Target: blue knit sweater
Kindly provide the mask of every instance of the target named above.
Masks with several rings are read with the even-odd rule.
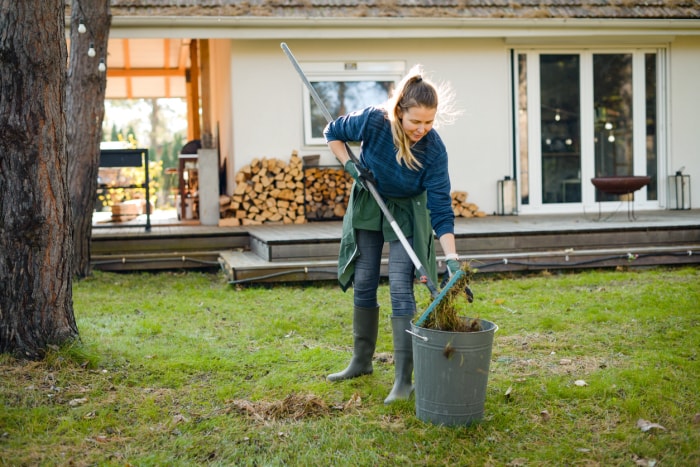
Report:
[[[454,215],[451,202],[451,190],[448,169],[448,158],[445,146],[437,132],[433,129],[412,147],[412,152],[423,166],[418,170],[412,170],[398,163],[396,159],[397,150],[393,142],[389,121],[384,110],[377,107],[370,107],[341,117],[328,124],[324,131],[325,141],[361,142],[360,162],[372,172],[376,181],[376,188],[383,197],[408,198],[427,192],[427,207],[430,212],[431,224],[438,238],[447,233],[454,233]]]

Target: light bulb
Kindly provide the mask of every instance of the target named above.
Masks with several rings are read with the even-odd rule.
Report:
[[[101,59],[99,64],[98,67],[98,71],[103,72],[107,71],[106,70],[106,66],[104,60],[105,59]]]
[[[94,57],[96,54],[96,52],[94,48],[94,44],[91,43],[87,53],[89,57]]]
[[[78,27],[78,31],[80,34],[84,34],[86,31],[87,30],[85,25],[81,20]]]

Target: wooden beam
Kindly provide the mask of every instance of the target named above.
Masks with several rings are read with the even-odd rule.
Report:
[[[123,45],[124,63],[124,69],[130,69],[130,55],[129,40],[122,40]],[[126,94],[128,99],[133,99],[133,94],[132,83],[130,77],[126,77]]]
[[[170,39],[165,38],[163,44],[164,63],[163,68],[166,69],[170,69]],[[170,84],[170,78],[165,76],[164,91],[165,97],[167,98],[171,97]]]
[[[197,40],[190,41],[190,58],[189,79],[187,80],[188,108],[188,138],[191,140],[201,139],[200,118],[199,111],[200,107],[199,100],[199,69],[198,46]]]
[[[212,110],[211,107],[211,79],[210,66],[209,43],[209,39],[200,39],[201,83],[201,94],[202,116],[202,148],[209,149],[214,148],[213,143],[211,117]]]
[[[107,71],[107,77],[119,77],[123,78],[140,77],[180,77],[185,76],[185,70],[183,70],[172,68],[163,69],[159,68],[141,68],[121,69],[109,68]]]

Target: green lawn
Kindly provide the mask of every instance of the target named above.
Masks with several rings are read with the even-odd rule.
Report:
[[[700,268],[686,267],[529,275],[476,275],[472,285],[476,298],[473,304],[459,303],[462,314],[484,318],[497,324],[483,420],[469,427],[442,427],[417,420],[413,400],[388,406],[382,404],[393,383],[388,285],[380,287],[381,319],[374,374],[345,382],[327,383],[324,375],[344,368],[350,356],[352,292],[344,293],[333,283],[236,288],[227,284],[222,274],[187,273],[117,274],[99,272],[74,285],[75,312],[82,344],[54,351],[43,362],[20,362],[0,354],[0,465],[319,465],[483,465],[506,466],[597,465],[700,466],[700,405],[697,397],[700,379]],[[424,286],[415,286],[422,308],[430,301]]]

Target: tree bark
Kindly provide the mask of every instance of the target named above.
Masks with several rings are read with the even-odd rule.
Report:
[[[8,352],[26,358],[41,358],[49,345],[59,345],[79,336],[72,305],[71,242],[71,218],[68,198],[64,108],[66,79],[65,2],[61,0],[24,1],[0,0],[0,307],[0,352]]]
[[[102,58],[106,66],[109,30],[111,22],[109,0],[72,0],[71,11],[70,55],[66,100],[67,146],[69,185],[73,224],[74,253],[73,258],[73,273],[78,277],[88,277],[91,272],[90,258],[91,254],[92,214],[95,207],[95,197],[99,167],[100,146],[106,89],[106,71],[99,71],[98,66]],[[87,52],[92,43],[96,52],[94,57],[90,57]],[[86,32],[80,34],[78,27],[81,21],[86,27]]]

